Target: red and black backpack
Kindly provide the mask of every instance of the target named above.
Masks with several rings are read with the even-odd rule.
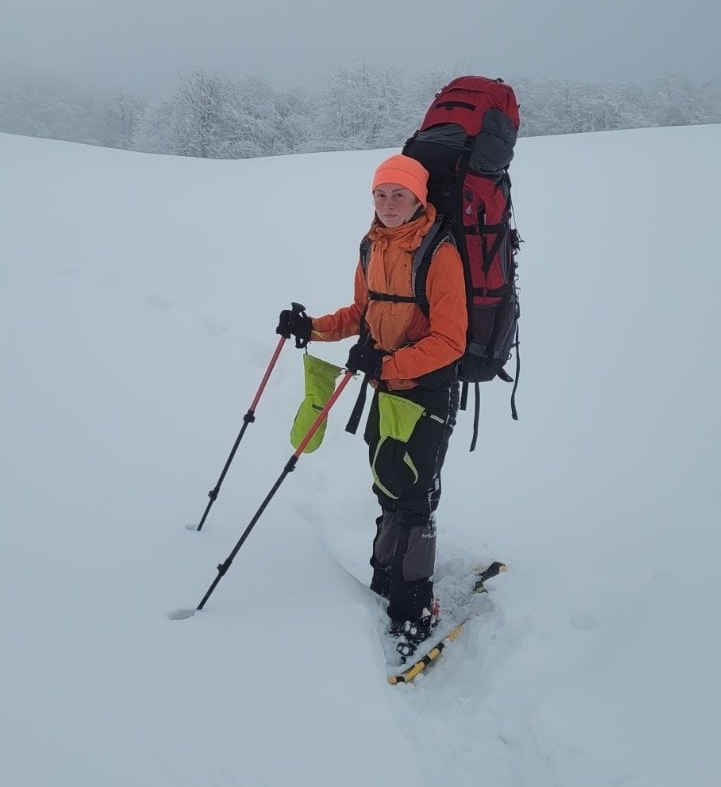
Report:
[[[429,172],[429,200],[438,209],[437,230],[429,232],[441,241],[451,235],[462,259],[466,283],[468,314],[468,332],[466,350],[457,368],[463,385],[462,408],[466,403],[469,383],[476,383],[476,399],[473,448],[477,438],[479,403],[478,384],[498,377],[507,382],[514,382],[504,367],[515,349],[516,372],[511,401],[512,417],[517,420],[515,395],[520,367],[518,352],[518,319],[520,314],[516,286],[516,256],[521,240],[513,221],[510,178],[508,168],[513,157],[520,121],[518,104],[513,89],[501,80],[475,76],[462,76],[453,80],[437,94],[419,129],[405,144],[403,153],[418,160]],[[434,250],[426,248],[418,270],[427,269]],[[417,275],[418,288],[424,287],[425,275]],[[424,292],[417,292],[419,305],[426,301]]]
[[[428,271],[435,251],[442,242],[451,241],[457,247],[463,263],[468,313],[468,329],[465,353],[457,364],[458,375],[463,384],[461,408],[465,410],[469,384],[474,382],[476,391],[472,451],[477,441],[480,403],[479,383],[498,378],[514,384],[511,397],[512,417],[517,420],[515,396],[520,368],[518,328],[519,308],[516,284],[516,256],[521,240],[513,222],[509,166],[512,159],[520,122],[518,105],[513,89],[501,80],[475,76],[462,76],[453,80],[437,94],[420,127],[405,144],[402,152],[420,162],[429,172],[428,199],[437,209],[437,220],[414,255],[413,268],[414,298],[371,293],[370,297],[398,300],[412,300],[428,315],[428,303],[425,288]],[[366,236],[360,246],[360,262],[366,272],[370,255],[370,241]],[[504,369],[513,349],[516,357],[515,381]]]

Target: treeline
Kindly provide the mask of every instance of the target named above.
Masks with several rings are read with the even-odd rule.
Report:
[[[262,78],[196,70],[179,76],[174,93],[151,103],[126,94],[84,93],[57,81],[0,80],[0,131],[147,152],[209,158],[244,158],[334,150],[351,150],[399,147],[418,126],[435,92],[457,74],[435,71],[405,81],[394,72],[364,66],[340,68],[316,94],[300,89],[277,92]],[[668,76],[643,84],[606,84],[520,77],[507,79],[517,92],[521,108],[523,137],[642,127],[721,123],[721,80],[696,85],[679,76]]]

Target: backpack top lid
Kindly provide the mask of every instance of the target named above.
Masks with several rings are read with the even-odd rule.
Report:
[[[460,155],[467,154],[467,167],[470,172],[501,178],[513,158],[520,123],[519,108],[513,89],[502,81],[478,76],[464,76],[453,80],[440,91],[429,108],[419,129],[405,145],[403,152],[421,162],[429,172],[429,198],[443,215],[447,212],[452,185],[458,176]]]
[[[480,76],[462,76],[453,80],[439,92],[427,112],[419,130],[423,131],[436,125],[448,123],[458,123],[468,136],[475,136],[484,128],[486,112],[491,109],[506,115],[517,134],[520,124],[519,106],[513,89],[500,79],[491,79]]]

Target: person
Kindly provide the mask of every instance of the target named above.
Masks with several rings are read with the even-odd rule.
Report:
[[[353,304],[318,318],[288,310],[281,312],[277,333],[289,337],[294,334],[300,347],[311,341],[335,341],[358,335],[361,339],[350,350],[346,366],[351,372],[364,372],[375,389],[365,430],[375,493],[381,508],[373,544],[371,589],[388,600],[389,632],[416,645],[430,634],[438,614],[438,603],[432,592],[436,545],[435,514],[441,495],[440,474],[458,411],[459,397],[456,363],[466,349],[467,315],[464,277],[460,255],[451,241],[442,241],[433,254],[426,279],[427,315],[413,299],[413,254],[434,224],[437,210],[427,200],[428,171],[417,160],[398,153],[379,164],[371,183],[375,214],[367,237],[371,243],[365,271],[362,258],[355,270]]]

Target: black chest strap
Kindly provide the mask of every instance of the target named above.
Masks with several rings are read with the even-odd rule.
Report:
[[[389,293],[383,293],[372,290],[368,291],[369,300],[374,300],[401,303],[416,303],[427,318],[429,314],[429,305],[426,292],[426,283],[429,267],[436,250],[444,242],[448,241],[452,242],[452,235],[446,229],[445,222],[441,219],[437,219],[423,238],[420,245],[413,254],[413,263],[411,275],[411,283],[414,295],[406,296]],[[367,282],[372,243],[369,237],[365,235],[360,246],[360,260],[364,275]]]

